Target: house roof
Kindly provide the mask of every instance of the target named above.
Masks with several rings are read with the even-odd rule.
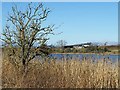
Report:
[[[81,44],[69,45],[63,47],[68,47],[79,46],[90,45],[93,43],[82,43],[84,44]]]

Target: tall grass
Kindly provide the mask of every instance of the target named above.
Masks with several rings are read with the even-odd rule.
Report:
[[[118,88],[118,67],[117,63],[113,63],[109,60],[106,59],[102,60],[102,59],[95,62],[94,60],[84,58],[83,60],[80,60],[76,58],[72,58],[68,60],[65,58],[61,60],[52,60],[52,59],[48,62],[49,59],[43,62],[36,60],[31,61],[28,67],[28,70],[24,78],[24,73],[22,70],[22,66],[18,67],[15,66],[6,59],[3,60],[3,65],[2,70],[3,68],[2,77],[2,86],[6,88],[10,88],[8,87],[14,88],[12,87],[21,88],[28,88],[32,87],[37,88]]]

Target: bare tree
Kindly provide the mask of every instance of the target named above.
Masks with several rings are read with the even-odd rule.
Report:
[[[47,53],[44,50],[43,46],[45,45],[48,40],[49,40],[48,35],[53,34],[53,29],[54,25],[50,25],[46,26],[42,24],[47,18],[50,11],[50,9],[48,8],[44,8],[42,3],[38,3],[36,7],[31,3],[30,4],[29,2],[27,10],[25,11],[18,10],[17,6],[16,5],[12,7],[12,14],[9,14],[8,20],[9,26],[8,23],[3,31],[3,36],[2,40],[4,41],[4,47],[5,47],[9,48],[9,52],[8,54],[13,62],[18,64],[18,60],[20,64],[21,62],[23,66],[27,66],[29,62],[33,59],[38,55],[44,55]]]
[[[57,42],[57,46],[63,48],[63,46],[64,46],[68,43],[64,40],[60,40]]]

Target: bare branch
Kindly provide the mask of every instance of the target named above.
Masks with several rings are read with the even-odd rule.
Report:
[[[10,23],[10,27],[6,26],[5,31],[3,34],[4,38],[2,39],[5,43],[7,45],[12,47],[13,48],[17,47],[17,49],[15,50],[13,49],[15,53],[11,52],[10,51],[10,55],[14,56],[14,58],[13,59],[17,57],[22,63],[24,65],[34,58],[35,58],[36,55],[41,55],[45,53],[46,54],[47,52],[43,50],[45,47],[42,47],[43,49],[41,49],[41,45],[42,46],[45,45],[49,38],[47,38],[48,35],[53,34],[53,29],[54,25],[50,25],[42,27],[42,22],[46,20],[49,13],[50,13],[50,9],[48,8],[44,8],[42,3],[39,3],[37,7],[34,6],[33,8],[32,3],[29,3],[28,6],[27,10],[25,12],[20,10],[18,10],[17,6],[12,7],[12,14],[9,14],[9,16],[8,20]],[[36,43],[38,47],[38,48],[35,47]],[[15,54],[17,51],[18,55],[18,56]]]

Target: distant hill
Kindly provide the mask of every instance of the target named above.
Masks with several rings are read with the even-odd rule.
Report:
[[[105,43],[106,42],[91,42],[96,45],[103,46]],[[118,42],[107,42],[107,45],[118,45]]]

